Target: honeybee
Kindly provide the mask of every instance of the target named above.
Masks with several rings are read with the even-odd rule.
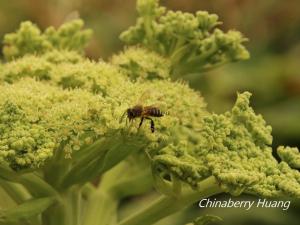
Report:
[[[133,119],[141,118],[138,128],[140,128],[142,125],[145,119],[150,120],[150,127],[152,134],[155,130],[155,125],[153,119],[150,117],[161,117],[167,114],[163,112],[159,109],[159,107],[155,105],[144,106],[140,103],[139,103],[134,106],[130,108],[127,109],[122,116],[120,120],[120,122],[122,121],[125,116],[126,116],[130,123]],[[143,98],[145,97],[145,93],[144,93],[141,98]]]

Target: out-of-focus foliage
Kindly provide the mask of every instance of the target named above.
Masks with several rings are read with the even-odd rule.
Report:
[[[120,42],[117,37],[121,32],[134,23],[136,17],[135,12],[135,0],[126,0],[126,4],[121,0],[81,0],[71,1],[67,0],[55,1],[48,0],[44,1],[36,0],[13,0],[11,1],[0,1],[0,37],[18,27],[20,22],[26,20],[30,20],[34,21],[43,29],[51,25],[58,27],[64,21],[74,17],[76,10],[86,23],[88,27],[92,28],[95,32],[95,37],[92,43],[89,47],[89,54],[94,57],[107,56],[112,52],[121,47]],[[190,12],[194,12],[198,10],[206,10],[209,12],[218,14],[220,18],[224,23],[225,30],[233,27],[240,31],[251,40],[248,45],[252,50],[256,49],[260,50],[265,49],[272,51],[284,51],[293,48],[295,42],[299,39],[300,9],[298,0],[290,0],[287,2],[279,0],[267,0],[263,1],[255,0],[246,0],[242,1],[236,0],[229,1],[225,0],[205,1],[192,0],[182,1],[163,0],[163,4],[172,9]]]
[[[149,1],[137,0],[137,9],[139,16],[136,21],[135,25],[130,27],[120,35],[120,39],[127,45],[140,45],[169,58],[171,63],[171,73],[176,77],[181,77],[190,74],[196,74],[210,70],[218,66],[231,62],[248,59],[250,54],[242,43],[246,40],[240,32],[232,30],[224,32],[216,27],[221,24],[216,14],[210,14],[206,11],[198,11],[193,14],[185,12],[168,10],[164,7],[159,6],[158,0],[152,0],[150,5]]]
[[[42,33],[38,27],[30,22],[29,21],[21,23],[20,28],[14,33],[7,34],[4,36],[3,45],[4,43],[3,51],[4,57],[9,60],[24,56],[26,54],[42,54],[48,51],[55,50],[63,50],[78,51],[82,53],[82,49],[86,46],[91,36],[92,31],[88,29],[84,30],[82,29],[84,24],[82,20],[73,20],[72,22],[64,24],[56,30],[54,27],[49,27]]]

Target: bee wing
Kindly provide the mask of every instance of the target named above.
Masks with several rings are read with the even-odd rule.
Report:
[[[147,99],[151,99],[152,98],[156,99],[156,101],[159,101],[163,99],[164,95],[160,92],[156,90],[150,89],[151,88],[147,89],[142,93],[137,102],[137,105],[143,105],[143,104]]]
[[[151,90],[150,89],[146,89],[148,90],[145,90],[139,98],[136,105],[145,105],[142,103],[144,103],[146,99],[150,98],[151,94]]]
[[[148,105],[144,106],[144,109],[155,108],[156,108],[160,109],[164,111],[167,109],[166,104],[163,100],[165,95],[160,92],[156,91],[152,89],[147,89],[147,90],[143,92],[143,93],[140,97],[137,103],[137,105],[145,105],[145,101],[150,98],[155,99],[153,104]]]
[[[161,105],[161,103],[156,103],[154,104],[148,105],[144,107],[144,109],[153,108],[161,108],[162,103]]]

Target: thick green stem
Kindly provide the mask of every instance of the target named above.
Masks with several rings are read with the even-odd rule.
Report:
[[[72,223],[69,224],[76,225],[81,225],[82,215],[82,207],[81,209],[82,203],[82,197],[81,188],[77,186],[75,186],[71,188],[71,189],[67,194],[68,208],[68,214],[71,219],[72,219]]]
[[[90,182],[86,183],[86,184],[82,186],[82,191],[81,189],[82,194],[82,198],[85,200],[89,198],[89,197],[96,189],[94,185],[91,183]]]
[[[116,220],[117,210],[119,203],[123,198],[131,195],[135,195],[144,193],[150,190],[152,186],[151,171],[150,171],[146,161],[142,161],[141,166],[137,164],[139,164],[138,160],[142,160],[145,159],[141,157],[137,157],[141,155],[133,155],[131,160],[135,161],[136,159],[136,164],[132,166],[132,162],[128,159],[124,160],[120,163],[107,172],[102,176],[101,181],[97,188],[98,189],[89,189],[89,191],[86,209],[86,213],[84,218],[83,225],[105,225],[116,224]],[[122,174],[122,177],[119,176]]]
[[[150,166],[147,161],[140,157],[136,155],[132,155],[132,161],[128,160],[128,159],[121,162],[113,168],[105,173],[101,179],[101,182],[98,188],[104,191],[112,193],[116,198],[120,199],[120,200],[129,196],[142,194],[152,189],[153,185],[152,175],[151,173]],[[122,175],[120,178],[120,173]]]
[[[73,186],[73,187],[60,194],[60,197],[58,202],[43,213],[43,224],[46,225],[81,225],[81,211],[82,213],[81,204],[81,188],[78,186]]]
[[[178,197],[164,196],[161,197],[149,206],[133,215],[128,218],[126,218],[117,225],[150,225],[158,221],[163,218],[168,216],[182,209],[203,198],[217,194],[222,192],[222,190],[218,184],[215,178],[211,176],[199,183],[199,187],[197,191],[189,189],[185,189]]]
[[[82,225],[108,225],[115,224],[116,222],[117,208],[119,203],[118,199],[113,196],[112,194],[105,192],[100,189],[97,189],[94,193],[89,196],[88,202],[86,207],[86,211]]]
[[[68,215],[68,212],[67,207],[68,203],[65,198],[61,198],[59,202],[58,202],[54,205],[46,210],[42,215],[42,224],[45,225],[57,225],[55,224],[65,225],[72,224],[69,222],[72,222],[72,219],[70,219],[70,215]]]

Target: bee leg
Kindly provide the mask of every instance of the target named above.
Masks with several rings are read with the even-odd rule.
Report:
[[[119,121],[119,123],[122,123],[124,118],[125,118],[127,112],[125,111],[122,115]]]
[[[133,119],[129,118],[128,117],[129,128],[132,127],[133,123],[132,122]]]
[[[143,123],[144,119],[144,117],[141,117],[141,121],[140,121],[138,129],[139,128],[140,128]]]
[[[145,117],[145,118],[150,120],[150,127],[152,134],[155,130],[155,127],[153,119],[152,119],[149,117]]]

